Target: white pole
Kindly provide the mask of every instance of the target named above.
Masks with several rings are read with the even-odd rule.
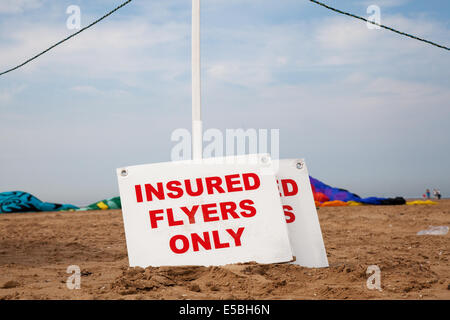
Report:
[[[200,0],[192,0],[192,155],[194,160],[202,159],[202,132],[201,109],[201,87],[200,74],[201,70],[200,65]]]

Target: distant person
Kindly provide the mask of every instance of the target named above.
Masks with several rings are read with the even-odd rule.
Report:
[[[430,199],[431,195],[431,193],[429,189],[426,189],[426,193],[427,199]]]
[[[441,199],[441,195],[440,190],[437,189],[436,191],[437,195],[437,199],[440,200]]]
[[[438,199],[438,193],[437,189],[433,189],[433,195],[435,199]]]

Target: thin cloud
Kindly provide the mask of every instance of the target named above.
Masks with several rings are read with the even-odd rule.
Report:
[[[403,6],[409,3],[412,0],[370,0],[366,1],[358,1],[353,4],[365,6],[376,5],[380,7],[380,8],[391,7],[396,7]]]
[[[19,85],[17,86],[12,86],[8,88],[4,88],[0,90],[0,106],[6,107],[8,104],[12,102],[17,95],[18,95],[25,90],[25,85]]]
[[[400,182],[412,172],[417,172],[417,180],[432,179],[437,183],[450,162],[448,134],[448,83],[450,68],[446,52],[383,30],[368,30],[365,24],[347,17],[338,17],[321,10],[309,15],[308,9],[286,19],[281,13],[297,7],[298,0],[279,3],[272,1],[235,1],[215,0],[204,5],[206,19],[202,20],[202,88],[205,128],[280,128],[281,157],[306,157],[311,174],[322,177],[327,182],[374,196],[381,190],[387,194],[414,195],[416,186],[402,186]],[[190,68],[190,4],[186,0],[137,2],[126,11],[71,40],[0,81],[0,104],[4,112],[0,120],[2,147],[5,153],[17,155],[13,163],[5,157],[0,188],[4,190],[26,186],[26,191],[46,192],[51,201],[70,202],[73,197],[85,204],[88,199],[96,200],[117,194],[114,168],[125,165],[169,160],[171,146],[170,131],[178,127],[190,128],[191,87]],[[29,26],[2,15],[0,67],[11,67],[68,35],[64,9],[59,16]],[[436,41],[449,39],[449,30],[444,22],[425,17],[410,17],[406,11],[398,15],[382,15],[382,22]],[[421,165],[433,158],[443,162],[425,172],[411,162],[411,158]],[[86,190],[86,182],[79,179],[80,174],[91,178],[92,190]],[[427,144],[434,136],[441,144],[439,148],[432,148],[434,142]],[[27,84],[26,89],[14,95],[12,89]],[[55,145],[62,159],[55,156]],[[428,149],[417,154],[418,147]],[[377,174],[366,168],[378,168]],[[89,9],[82,7],[83,17]],[[59,172],[50,178],[48,172]]]
[[[42,1],[38,0],[2,0],[0,3],[0,14],[13,14],[22,13],[28,10],[36,9],[42,6]]]

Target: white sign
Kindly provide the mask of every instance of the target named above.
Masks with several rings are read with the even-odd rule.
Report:
[[[129,261],[131,267],[191,265],[223,265],[233,263],[254,261],[260,263],[287,262],[293,260],[284,213],[282,208],[273,165],[269,155],[256,155],[160,163],[126,167],[117,170]]]
[[[286,217],[293,254],[297,260],[292,263],[307,267],[328,267],[328,262],[316,208],[311,188],[309,176],[304,159],[287,159],[285,160],[279,160],[277,177],[283,209]]]

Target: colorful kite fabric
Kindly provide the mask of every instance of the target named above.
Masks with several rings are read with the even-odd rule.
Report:
[[[430,200],[416,200],[414,201],[409,201],[405,203],[408,205],[434,205],[438,203]]]
[[[382,198],[374,197],[362,198],[355,194],[348,191],[344,189],[332,187],[312,177],[310,177],[311,186],[313,191],[315,201],[320,205],[318,206],[342,206],[346,203],[345,205],[355,205],[355,203],[363,204],[378,205],[401,205],[406,204],[405,199],[401,197],[391,198]]]
[[[61,204],[49,203],[43,202],[34,196],[28,193],[19,191],[14,191],[12,192],[6,192],[0,193],[0,213],[27,212],[50,211],[73,210],[79,209],[77,207],[72,205],[66,204]]]
[[[85,207],[81,208],[68,204],[58,204],[42,202],[31,194],[19,191],[9,192],[0,193],[0,213],[25,212],[50,211],[79,211],[98,210],[121,209],[120,197],[109,198],[89,205]],[[407,204],[411,205],[418,204],[435,204],[435,202],[429,201],[413,201],[406,203],[405,199],[401,197],[391,198],[382,198],[374,197],[362,198],[355,194],[344,189],[332,187],[310,176],[310,180],[315,202],[317,207],[344,206],[373,205],[400,205]]]
[[[121,209],[121,204],[120,197],[115,197],[113,198],[107,199],[100,201],[97,202],[82,208],[77,211],[99,210],[120,209]]]
[[[327,201],[320,203],[320,206],[323,207],[328,207],[333,206],[331,207],[344,206],[348,206],[350,205],[346,202],[339,200],[334,200],[332,201]]]

